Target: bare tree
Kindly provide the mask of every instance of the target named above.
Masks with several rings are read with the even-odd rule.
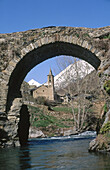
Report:
[[[88,114],[88,112],[90,108],[90,102],[87,102],[86,97],[87,94],[88,80],[90,85],[90,83],[91,79],[87,80],[89,79],[85,78],[85,82],[84,87],[82,83],[83,83],[82,78],[87,77],[85,76],[89,74],[90,65],[89,67],[88,63],[85,62],[85,66],[84,70],[79,66],[77,60],[76,61],[76,57],[74,61],[76,76],[76,84],[77,100],[77,107],[76,114],[74,111],[74,119],[75,125],[78,130],[82,130]],[[71,90],[71,93],[73,96],[72,92]],[[72,105],[74,103],[73,101]]]
[[[68,93],[70,94],[71,98],[70,102],[69,104],[72,110],[72,113],[74,121],[74,127],[79,131],[83,129],[85,123],[89,108],[90,104],[86,102],[86,98],[88,82],[87,78],[85,81],[85,84],[83,88],[82,87],[82,78],[84,78],[90,71],[89,72],[90,66],[89,67],[88,63],[85,63],[84,69],[82,69],[77,58],[75,58],[71,60],[67,58],[64,58],[64,60],[59,62],[57,59],[57,63],[60,69],[64,68],[64,70],[66,66],[74,63],[74,82],[72,88],[68,86]],[[70,79],[67,77],[71,75],[69,73],[65,71],[65,80],[66,82]],[[77,96],[77,105],[75,104],[74,97],[74,91],[76,92]],[[69,75],[66,75],[67,74]],[[68,83],[69,85],[69,82]]]

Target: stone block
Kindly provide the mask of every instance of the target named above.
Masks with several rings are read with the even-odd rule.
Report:
[[[19,139],[18,141],[16,141],[14,140],[15,147],[19,147],[20,145]]]
[[[68,37],[68,43],[72,43],[72,35],[71,35],[69,36]]]
[[[48,44],[51,43],[55,43],[53,42],[57,41],[56,35],[55,37],[48,37]]]
[[[69,40],[68,36],[65,36],[64,38],[65,42],[69,42]]]
[[[0,38],[0,43],[4,43],[6,40],[4,38]]]
[[[48,44],[48,36],[46,36],[45,39],[45,44]]]
[[[96,49],[97,48],[92,48],[91,51],[93,53],[95,53]]]
[[[82,47],[87,48],[88,44],[88,42],[84,40],[82,44]]]
[[[88,43],[87,48],[89,51],[92,47],[92,45],[90,44],[89,45]]]
[[[77,44],[78,38],[74,36],[72,40],[73,45],[74,44]]]
[[[27,49],[25,48],[24,47],[21,51],[21,56],[23,56],[27,53]]]
[[[38,47],[40,47],[42,45],[40,40],[41,39],[37,40]]]
[[[10,66],[15,67],[18,61],[14,60],[11,60],[9,63]]]
[[[63,36],[61,35],[60,34],[59,41],[63,42],[64,40]]]
[[[12,75],[11,74],[14,69],[14,66],[8,65],[8,67],[6,68],[6,72],[8,75]]]
[[[29,52],[33,50],[34,49],[34,45],[32,43],[30,44],[25,48],[28,49]]]
[[[33,44],[34,48],[38,48],[38,43],[36,42]]]
[[[77,41],[77,43],[80,47],[82,45],[83,41],[83,40],[79,38]]]
[[[45,43],[47,42],[45,37],[41,39],[41,44],[43,45],[47,44]]]
[[[98,52],[97,51],[96,56],[100,58],[103,54],[105,51],[106,50],[102,50]]]
[[[11,116],[13,115],[9,116],[9,114],[7,117],[9,121],[13,121],[12,122],[16,120],[16,116]]]

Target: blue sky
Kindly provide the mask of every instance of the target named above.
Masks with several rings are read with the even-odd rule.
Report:
[[[110,0],[0,0],[0,33],[9,33],[28,30],[31,29],[40,28],[48,26],[63,26],[82,27],[86,27],[93,28],[102,27],[110,25]],[[41,83],[45,82],[47,77],[45,76],[48,74],[50,67],[54,70],[56,66],[56,62],[54,58],[53,60],[45,61],[44,63],[37,66],[29,73],[25,80],[28,81],[32,78],[36,80]],[[42,79],[39,75],[42,69]]]

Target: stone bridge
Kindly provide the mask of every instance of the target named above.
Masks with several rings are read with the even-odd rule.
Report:
[[[20,144],[24,145],[28,137],[29,121],[29,114],[26,106],[22,102],[22,98],[20,90],[22,82],[29,71],[38,64],[48,59],[56,56],[65,55],[77,57],[86,61],[92,65],[98,72],[100,79],[101,88],[103,89],[104,83],[110,79],[110,26],[99,28],[94,29],[90,28],[70,27],[55,27],[51,26],[53,27],[48,27],[39,29],[35,29],[26,31],[7,34],[0,34],[0,146],[4,146],[14,145],[16,146]],[[109,97],[108,93],[107,100]]]

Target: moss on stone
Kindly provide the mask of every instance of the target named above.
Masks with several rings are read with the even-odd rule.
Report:
[[[101,77],[102,73],[100,72],[99,71],[98,76]]]
[[[104,85],[104,89],[107,93],[108,94],[110,95],[110,80],[109,80],[105,82]]]
[[[88,33],[84,33],[83,36],[84,37],[89,37],[90,39],[90,37]]]
[[[79,38],[79,34],[78,33],[74,34]]]
[[[104,113],[107,113],[108,110],[107,105],[105,102],[104,107]]]
[[[107,35],[102,38],[106,39],[110,39],[110,34]]]

